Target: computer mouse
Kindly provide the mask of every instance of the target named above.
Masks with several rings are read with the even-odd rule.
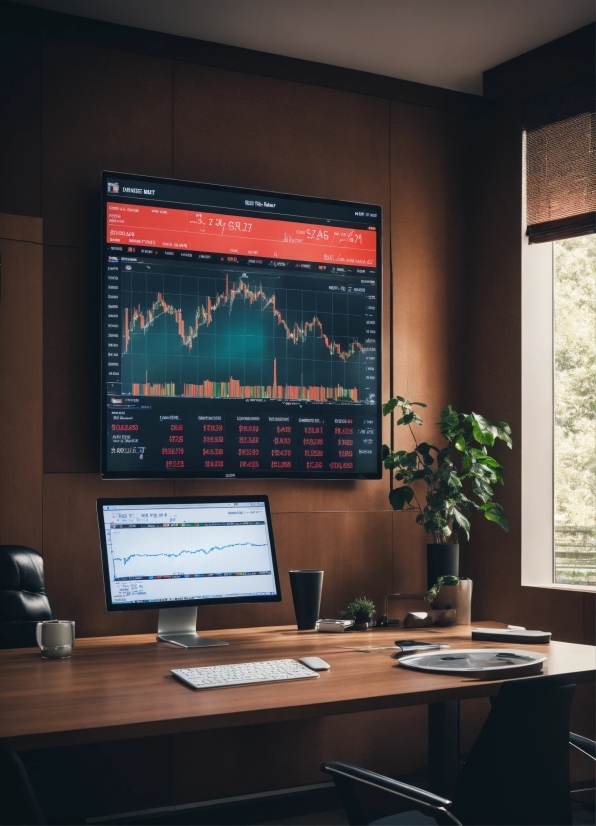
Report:
[[[313,670],[318,671],[326,670],[330,669],[330,665],[322,659],[318,657],[314,656],[308,656],[300,658],[299,657],[299,661],[305,665]]]

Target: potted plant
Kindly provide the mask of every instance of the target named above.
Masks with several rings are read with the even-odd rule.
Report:
[[[416,511],[416,520],[434,539],[427,547],[427,588],[431,588],[441,575],[459,576],[459,552],[458,533],[462,529],[468,538],[470,533],[470,517],[477,512],[508,531],[508,523],[502,508],[493,498],[493,484],[503,484],[502,466],[487,452],[500,439],[511,449],[512,443],[510,426],[502,421],[492,423],[477,413],[462,414],[455,411],[450,404],[440,412],[439,431],[445,443],[442,447],[416,440],[412,425],[422,425],[423,421],[412,408],[416,406],[424,408],[424,403],[410,401],[397,395],[383,406],[383,415],[389,415],[398,407],[402,412],[395,425],[408,427],[413,441],[413,449],[392,451],[384,445],[384,466],[394,472],[395,483],[389,494],[390,503],[395,510]]]
[[[346,610],[341,612],[341,616],[355,621],[355,630],[364,630],[368,628],[376,609],[373,601],[364,596],[354,599],[348,606]]]
[[[438,577],[435,583],[428,591],[424,599],[430,603],[431,615],[435,625],[469,624],[471,620],[472,581],[468,579],[461,579],[457,576],[445,575]],[[442,600],[437,601],[439,593]]]

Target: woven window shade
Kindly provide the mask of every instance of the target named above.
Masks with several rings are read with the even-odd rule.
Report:
[[[530,243],[548,241],[596,232],[596,130],[595,97],[596,91],[594,78],[587,78],[556,90],[526,100],[524,104],[527,233]]]

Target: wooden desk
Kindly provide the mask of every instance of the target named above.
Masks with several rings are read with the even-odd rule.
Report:
[[[212,631],[207,636],[229,641],[227,648],[183,649],[156,641],[152,635],[77,640],[70,660],[43,660],[37,649],[0,650],[0,737],[9,739],[18,750],[169,734],[423,704],[438,704],[495,694],[501,682],[419,673],[400,667],[387,650],[365,653],[353,649],[363,646],[391,645],[396,637],[438,639],[455,647],[490,647],[489,643],[472,643],[468,625],[445,629],[391,630],[380,629],[363,633],[325,634],[297,631],[290,626]],[[304,656],[309,654],[323,657],[332,667],[317,680],[235,687],[196,692],[171,677],[170,668]],[[565,675],[575,683],[595,681],[595,647],[558,642],[533,647],[547,653],[543,675]],[[498,628],[498,623],[480,623]],[[525,646],[510,645],[523,651]]]

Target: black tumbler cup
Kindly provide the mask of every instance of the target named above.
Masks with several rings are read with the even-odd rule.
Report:
[[[320,570],[291,570],[289,574],[298,629],[303,630],[314,629],[319,616],[323,576],[324,572]]]

